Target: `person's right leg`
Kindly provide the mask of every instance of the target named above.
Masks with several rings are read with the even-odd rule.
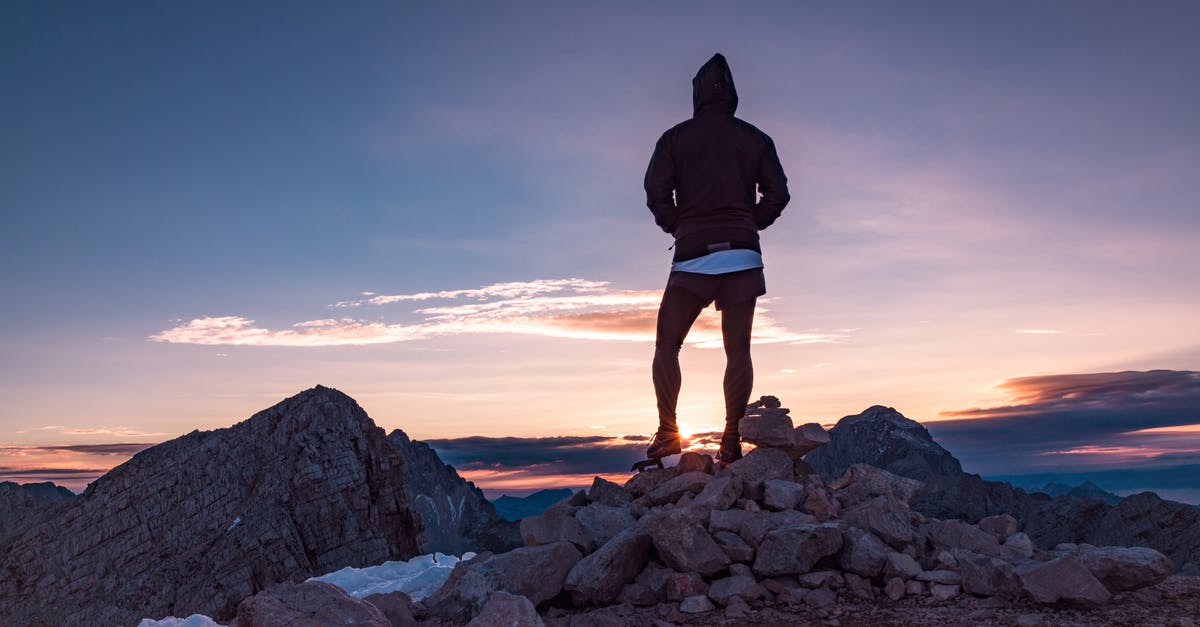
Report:
[[[664,292],[658,315],[654,358],[652,366],[652,377],[656,394],[660,432],[678,432],[676,410],[681,384],[681,373],[678,356],[683,342],[695,320],[708,302],[687,289],[668,285]]]

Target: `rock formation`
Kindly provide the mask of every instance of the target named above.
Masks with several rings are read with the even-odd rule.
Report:
[[[83,493],[0,545],[0,624],[40,625],[131,624],[142,618],[205,613],[219,620],[231,619],[241,600],[278,582],[295,582],[347,566],[365,566],[426,553],[436,546],[462,545],[485,538],[467,537],[458,542],[429,518],[418,503],[422,496],[433,499],[435,487],[454,483],[432,453],[413,444],[394,445],[351,398],[333,389],[317,386],[287,399],[231,427],[204,432],[196,431],[145,450],[90,484]],[[471,534],[483,526],[491,506],[476,492],[456,486],[456,529]],[[504,522],[496,518],[493,550],[504,550]]]
[[[909,508],[929,487],[925,483],[861,463],[851,465],[831,483],[822,479],[805,460],[792,457],[797,445],[787,413],[777,411],[748,430],[759,446],[728,468],[716,468],[706,456],[685,452],[674,467],[642,471],[621,487],[597,478],[591,490],[581,491],[522,522],[521,531],[528,546],[507,553],[482,555],[459,563],[440,591],[412,606],[418,620],[458,624],[479,617],[491,603],[524,608],[510,597],[524,595],[532,606],[563,613],[585,608],[659,606],[659,615],[706,613],[722,607],[726,618],[744,617],[768,604],[817,609],[832,606],[839,597],[868,600],[919,597],[929,603],[945,603],[967,594],[987,601],[992,608],[1014,604],[1063,603],[1084,606],[1104,605],[1116,594],[1157,584],[1171,573],[1171,561],[1153,549],[1064,544],[1048,551],[1037,550],[1012,516],[1000,515],[973,522],[928,517]],[[935,455],[912,467],[946,467]],[[612,524],[587,523],[601,510]],[[755,411],[756,420],[769,412]]]
[[[34,524],[47,512],[75,498],[75,494],[65,488],[49,482],[20,484],[6,481],[0,483],[0,547],[8,537]]]
[[[830,445],[815,450],[804,458],[827,480],[832,480],[854,464],[866,464],[926,483],[926,488],[912,504],[913,509],[929,517],[960,518],[974,523],[988,516],[1007,514],[1016,518],[1022,530],[1043,550],[1065,543],[1133,545],[1150,547],[1170,557],[1177,571],[1186,574],[1200,574],[1200,507],[1166,501],[1149,492],[1127,497],[1114,504],[1085,490],[1057,497],[1041,493],[1030,494],[1005,482],[989,481],[962,471],[960,462],[934,441],[925,428],[891,408],[873,406],[860,414],[844,417],[829,431]]]

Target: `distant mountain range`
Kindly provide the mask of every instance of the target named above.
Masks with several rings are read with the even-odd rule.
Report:
[[[498,515],[507,520],[518,521],[527,517],[541,514],[548,506],[572,495],[572,490],[565,488],[540,490],[525,497],[515,497],[507,495],[503,495],[492,501]]]

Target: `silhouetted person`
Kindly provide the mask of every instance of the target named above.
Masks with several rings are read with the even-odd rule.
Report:
[[[727,362],[724,379],[725,427],[718,459],[727,464],[742,456],[737,424],[751,395],[753,372],[750,351],[752,321],[757,297],[766,293],[758,231],[772,225],[789,201],[785,175],[770,137],[749,123],[734,117],[738,99],[729,67],[722,54],[715,54],[693,78],[693,117],[667,130],[658,140],[645,175],[646,202],[658,225],[675,238],[673,262],[658,314],[656,346],[652,370],[660,424],[646,454],[652,459],[681,452],[676,413],[681,380],[678,356],[685,337],[700,312],[713,301],[721,314],[723,339]]]

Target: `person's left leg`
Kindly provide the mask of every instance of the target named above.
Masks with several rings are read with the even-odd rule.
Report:
[[[724,348],[727,360],[724,382],[724,394],[726,407],[725,428],[722,440],[721,461],[732,462],[741,457],[738,423],[743,416],[752,391],[753,381],[753,369],[750,352],[752,328],[756,299],[750,299],[722,307],[722,329]]]

